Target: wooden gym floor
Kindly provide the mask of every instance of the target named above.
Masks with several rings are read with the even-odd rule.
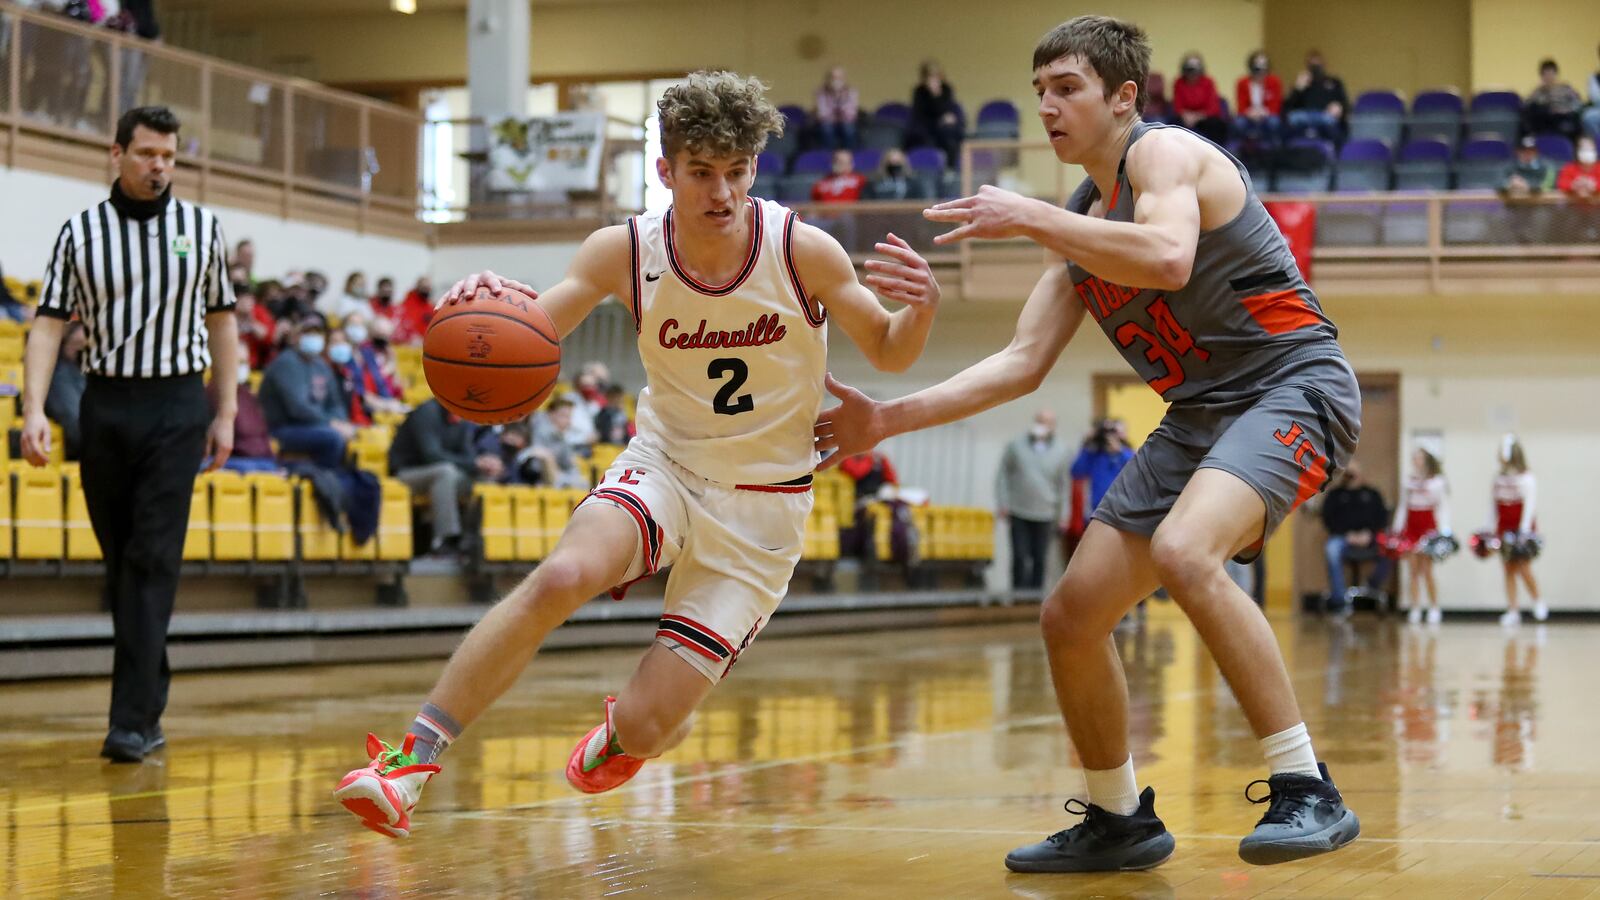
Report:
[[[431,783],[407,842],[370,834],[328,799],[341,773],[365,762],[361,741],[368,727],[398,737],[438,669],[440,661],[179,676],[164,727],[172,745],[142,766],[109,766],[95,756],[103,730],[106,683],[85,681],[6,686],[4,700],[5,775],[0,780],[0,893],[9,896],[323,896],[998,897],[1580,897],[1600,893],[1600,718],[1593,714],[1600,626],[1563,622],[1508,635],[1489,622],[1450,623],[1431,631],[1367,619],[1275,622],[1317,746],[1365,825],[1362,839],[1342,852],[1299,864],[1254,869],[1238,861],[1234,846],[1260,813],[1241,794],[1261,769],[1256,743],[1192,632],[1168,607],[1154,607],[1146,628],[1119,636],[1133,692],[1137,762],[1179,844],[1175,858],[1153,872],[1094,876],[1010,876],[1000,863],[1006,850],[1069,824],[1060,803],[1081,789],[1032,626],[1004,625],[761,641],[708,703],[690,740],[619,791],[592,799],[569,790],[561,773],[569,749],[598,718],[602,694],[624,682],[637,651],[552,652],[445,758],[446,770]]]

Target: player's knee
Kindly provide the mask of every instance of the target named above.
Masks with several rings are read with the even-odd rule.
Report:
[[[527,599],[534,604],[553,603],[565,608],[582,603],[602,590],[593,584],[593,579],[582,562],[568,557],[558,556],[541,563],[535,571],[531,581],[532,590],[526,593]]]
[[[1150,551],[1153,566],[1162,584],[1177,595],[1182,595],[1186,588],[1195,586],[1221,573],[1223,561],[1198,541],[1192,539],[1179,529],[1160,528],[1152,538]]]
[[[1106,634],[1103,630],[1097,632],[1089,626],[1089,617],[1081,614],[1074,614],[1070,608],[1070,595],[1059,588],[1049,596],[1041,606],[1040,625],[1043,637],[1048,645],[1062,648],[1084,645],[1103,640]]]

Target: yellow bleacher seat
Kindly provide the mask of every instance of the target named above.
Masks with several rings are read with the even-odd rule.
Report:
[[[64,433],[61,427],[52,421],[50,424],[51,444],[48,460],[50,464],[58,466],[66,462],[65,455],[66,451]]]
[[[544,557],[553,551],[569,521],[574,507],[586,496],[586,492],[579,490],[547,488],[538,488],[543,501],[543,519]]]
[[[404,402],[413,407],[422,405],[434,397],[425,380],[418,380],[407,386],[403,395]]]
[[[35,468],[25,462],[13,462],[8,464],[13,478],[15,557],[19,559],[61,559],[65,552],[64,503],[61,471],[53,466]]]
[[[591,461],[602,475],[612,464],[625,448],[621,445],[607,444],[595,444],[592,449]]]
[[[245,478],[253,494],[253,516],[254,558],[259,561],[287,561],[294,557],[294,525],[292,483],[284,476],[266,473],[254,473]]]
[[[480,532],[482,537],[484,559],[493,562],[509,561],[515,559],[512,495],[510,489],[503,485],[478,483],[473,486],[474,497],[480,506],[481,516]]]
[[[325,523],[319,513],[310,480],[301,479],[298,483],[297,494],[299,501],[297,520],[297,530],[300,542],[300,555],[302,559],[321,561],[338,559],[340,549],[339,534]]]
[[[13,555],[13,515],[11,481],[11,473],[8,465],[0,465],[0,559],[10,559]]]
[[[182,558],[186,560],[206,560],[210,558],[211,549],[210,498],[211,475],[207,474],[196,477],[191,498],[191,508]]]
[[[252,394],[258,394],[264,376],[264,372],[259,370],[254,370],[249,373],[248,382],[249,388]]]
[[[388,477],[388,451],[393,439],[393,429],[386,425],[372,425],[358,430],[354,438],[350,443],[350,453],[358,467],[371,472],[380,478]]]
[[[379,411],[373,413],[372,417],[375,424],[380,425],[387,426],[392,429],[397,429],[403,422],[406,414],[398,412]]]
[[[347,530],[339,539],[339,559],[349,561],[372,561],[378,558],[379,539],[376,533],[364,544],[357,545],[351,532]]]
[[[11,333],[0,332],[0,364],[14,364],[23,362],[25,348],[25,338],[21,332]]]
[[[381,482],[382,496],[380,512],[377,556],[387,561],[409,560],[413,554],[413,542],[410,489],[397,479],[383,478]]]
[[[513,548],[514,558],[521,561],[535,561],[543,559],[547,553],[544,519],[544,496],[537,487],[515,486],[510,489],[512,504],[513,534]]]
[[[236,472],[223,470],[207,475],[211,482],[211,497],[212,559],[223,561],[240,561],[253,559],[255,520],[251,485],[244,476]]]
[[[92,526],[82,488],[80,467],[76,462],[61,466],[65,495],[66,558],[70,560],[98,560],[104,557]]]
[[[13,393],[19,397],[23,386],[23,367],[21,362],[15,363],[0,363],[0,386],[15,389],[11,391],[0,391],[0,394]]]

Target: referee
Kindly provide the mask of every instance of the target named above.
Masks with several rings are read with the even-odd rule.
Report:
[[[66,324],[75,313],[85,323],[87,344],[80,360],[88,380],[81,404],[81,471],[87,506],[106,564],[105,597],[113,618],[115,647],[109,729],[100,755],[119,762],[136,762],[165,743],[159,723],[168,695],[167,631],[175,599],[195,477],[204,463],[209,471],[222,465],[231,451],[236,404],[237,332],[221,227],[213,212],[171,196],[179,122],[165,107],[139,107],[121,116],[109,157],[118,174],[108,199],[70,218],[59,231],[26,350],[22,452],[35,467],[46,464],[52,439],[43,406]],[[210,407],[202,373],[212,367]]]

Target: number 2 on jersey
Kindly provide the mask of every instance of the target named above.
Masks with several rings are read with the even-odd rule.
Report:
[[[721,415],[735,415],[754,410],[754,403],[752,395],[747,393],[735,397],[735,393],[743,386],[748,377],[748,367],[744,360],[739,358],[718,358],[711,361],[707,371],[708,378],[716,381],[730,375],[711,403],[715,413]]]

